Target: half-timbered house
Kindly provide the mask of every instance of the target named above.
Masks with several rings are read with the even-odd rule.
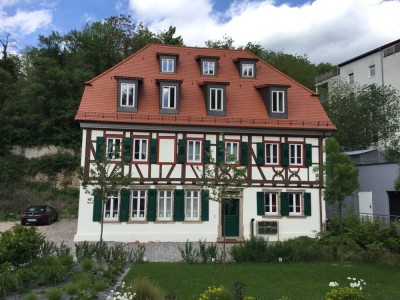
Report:
[[[115,164],[125,160],[125,172],[135,179],[134,183],[107,200],[104,211],[104,239],[111,241],[197,241],[201,239],[218,242],[224,234],[230,239],[239,241],[252,235],[263,235],[274,241],[304,235],[311,236],[321,229],[325,216],[325,207],[321,187],[316,181],[315,167],[321,168],[324,158],[323,147],[325,138],[335,129],[320,104],[317,95],[247,51],[159,45],[152,44],[145,47],[110,69],[87,82],[76,118],[83,130],[81,166],[88,172],[95,160],[105,157]],[[220,203],[209,201],[208,191],[198,184],[206,163],[210,163],[209,152],[213,157],[212,161],[224,160],[228,154],[235,158],[235,164],[246,168],[246,183],[235,196],[229,209],[222,211]],[[90,196],[81,188],[80,196],[78,226],[75,241],[98,240],[100,231],[101,203],[99,199],[89,200]],[[222,212],[226,215],[226,229],[221,228]],[[226,150],[221,156],[217,150],[219,146]]]

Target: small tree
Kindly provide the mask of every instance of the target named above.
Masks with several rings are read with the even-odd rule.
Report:
[[[94,203],[94,198],[98,196],[101,200],[101,216],[100,221],[101,225],[100,236],[100,248],[102,247],[103,239],[104,215],[104,211],[109,197],[118,195],[122,187],[127,186],[134,180],[131,177],[124,174],[124,168],[125,164],[123,159],[119,163],[111,162],[104,154],[104,147],[99,147],[96,151],[101,151],[101,155],[97,155],[95,163],[86,171],[83,167],[78,168],[78,175],[81,181],[82,186],[86,193],[93,197],[89,200]],[[113,153],[120,153],[118,146]]]
[[[324,200],[338,208],[340,220],[341,249],[343,245],[343,212],[344,200],[346,196],[351,195],[353,191],[359,187],[358,176],[358,169],[356,168],[354,163],[349,156],[341,152],[339,145],[335,138],[332,137],[327,139],[325,144],[326,158],[323,168],[324,175],[326,181],[325,185],[324,196]]]
[[[234,155],[225,154],[225,147],[217,144],[217,156],[225,158],[221,160],[214,159],[211,152],[204,154],[209,157],[210,163],[205,164],[203,174],[199,182],[210,192],[208,200],[220,203],[222,210],[222,220],[223,228],[222,232],[223,238],[223,264],[225,264],[226,258],[226,227],[225,212],[227,208],[231,203],[235,196],[239,194],[241,188],[243,188],[245,181],[246,168],[237,166],[239,158]],[[221,140],[223,140],[223,134],[221,134]]]

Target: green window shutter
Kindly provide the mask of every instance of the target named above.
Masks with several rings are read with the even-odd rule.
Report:
[[[281,146],[281,165],[284,166],[288,166],[289,164],[289,144],[285,143],[282,143]]]
[[[104,137],[97,137],[96,140],[96,151],[95,158],[98,162],[99,161],[103,160],[105,149],[105,141]]]
[[[174,190],[174,221],[184,221],[184,190]]]
[[[216,158],[216,163],[218,164],[224,162],[225,158],[224,159],[225,151],[225,145],[224,141],[217,141]]]
[[[282,192],[280,193],[281,201],[281,215],[284,216],[288,216],[289,214],[289,196],[287,192]]]
[[[259,165],[264,165],[265,163],[265,144],[263,143],[258,143],[256,144],[257,148],[257,153],[256,164]]]
[[[312,164],[312,145],[310,144],[306,144],[305,147],[305,165],[306,167],[310,167]]]
[[[264,192],[257,192],[257,215],[264,215],[265,213],[265,204],[264,199],[265,195]]]
[[[202,190],[201,210],[201,220],[204,221],[209,221],[209,191],[207,190]]]
[[[149,189],[147,195],[148,199],[147,197],[147,221],[155,221],[156,219],[156,215],[157,197],[157,190],[155,189]]]
[[[246,166],[248,162],[248,143],[246,142],[241,142],[241,146],[240,144],[241,150],[240,159],[240,163],[242,166]]]
[[[304,215],[307,216],[311,216],[311,193],[304,193]]]
[[[93,216],[92,218],[93,222],[99,222],[101,221],[102,203],[101,197],[102,197],[101,193],[99,189],[96,189],[93,194],[94,199],[93,200]]]
[[[120,202],[119,217],[119,221],[122,222],[126,222],[129,220],[129,216],[130,196],[130,190],[128,189],[122,189],[120,195]]]
[[[150,148],[149,159],[150,163],[157,163],[157,146],[158,142],[157,139],[151,139],[150,142]]]
[[[184,139],[180,139],[178,142],[178,153],[177,162],[181,164],[182,164],[186,162],[186,141]]]
[[[205,164],[209,164],[210,162],[211,148],[210,141],[208,140],[204,140],[203,144],[204,149],[203,162]]]
[[[132,139],[130,138],[124,138],[123,145],[123,158],[125,162],[129,163],[131,161],[132,153]]]

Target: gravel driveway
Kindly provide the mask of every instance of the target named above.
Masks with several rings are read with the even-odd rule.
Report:
[[[74,243],[73,238],[76,233],[77,229],[77,219],[62,219],[50,225],[43,225],[37,226],[39,232],[40,232],[45,236],[46,240],[55,242],[59,244],[64,241],[64,244],[68,245],[74,251]],[[5,231],[13,227],[15,223],[19,224],[19,222],[0,222],[0,232]]]

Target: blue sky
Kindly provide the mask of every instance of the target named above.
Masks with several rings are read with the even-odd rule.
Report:
[[[323,62],[338,63],[400,38],[400,0],[242,0],[79,0],[0,0],[0,29],[12,33],[15,41],[11,51],[16,52],[23,50],[26,45],[36,45],[38,34],[48,35],[52,30],[66,33],[73,29],[81,29],[86,22],[97,21],[120,14],[131,15],[134,23],[142,22],[154,32],[165,30],[171,25],[177,27],[177,34],[182,36],[186,45],[193,46],[205,46],[204,41],[220,39],[225,35],[232,37],[236,46],[244,45],[248,42],[258,42],[266,49],[301,55],[306,54],[313,63]]]

